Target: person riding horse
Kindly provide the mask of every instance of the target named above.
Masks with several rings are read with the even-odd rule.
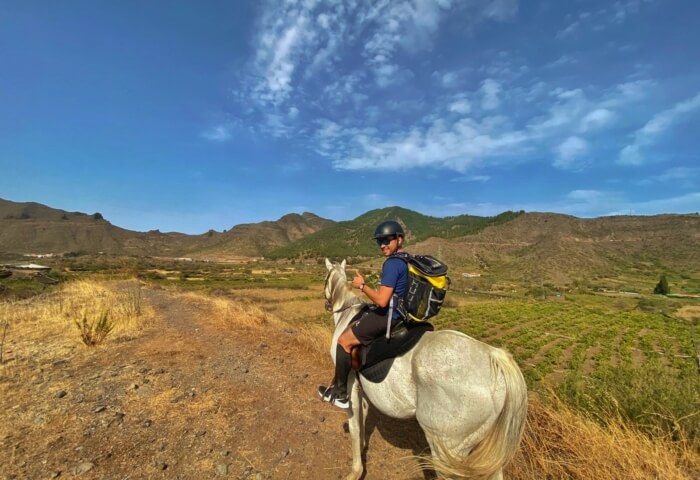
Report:
[[[336,349],[335,379],[331,386],[319,386],[318,392],[322,400],[341,408],[349,408],[347,388],[348,377],[352,367],[352,351],[361,344],[366,346],[374,339],[382,335],[386,331],[389,314],[391,317],[392,327],[401,321],[401,316],[398,310],[393,308],[392,297],[401,298],[405,290],[408,277],[408,267],[406,262],[393,255],[403,250],[405,232],[397,221],[384,221],[375,228],[374,238],[386,259],[383,264],[380,288],[376,290],[366,285],[364,278],[357,271],[351,285],[363,292],[377,307],[366,311],[341,334]]]

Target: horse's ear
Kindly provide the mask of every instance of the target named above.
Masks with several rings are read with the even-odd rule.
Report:
[[[325,258],[325,262],[326,266],[329,271],[334,267],[328,258]]]
[[[346,264],[346,259],[343,259],[340,266],[341,270],[345,270]]]

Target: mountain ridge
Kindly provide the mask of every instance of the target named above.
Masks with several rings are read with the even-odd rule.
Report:
[[[377,224],[389,218],[398,220],[406,230],[407,248],[412,253],[434,255],[448,263],[454,272],[465,271],[482,273],[481,285],[486,287],[497,278],[536,284],[572,285],[593,278],[645,277],[650,282],[662,272],[674,272],[695,286],[700,274],[700,217],[696,214],[666,214],[651,216],[617,216],[588,219],[563,214],[540,212],[505,212],[492,218],[463,215],[441,218],[428,216],[397,206],[368,211],[352,220],[336,222],[308,212],[287,214],[277,220],[236,225],[228,231],[189,235],[173,232],[134,232],[112,225],[98,213],[92,215],[55,209],[37,203],[23,204],[0,200],[0,253],[57,253],[76,252],[142,256],[190,256],[194,258],[223,259],[234,256],[281,259],[332,257],[351,259],[354,264],[380,260],[372,235]]]

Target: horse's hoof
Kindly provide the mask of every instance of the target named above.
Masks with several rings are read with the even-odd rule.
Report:
[[[357,472],[351,472],[347,477],[346,475],[345,480],[359,480],[362,474],[362,472],[356,473]]]

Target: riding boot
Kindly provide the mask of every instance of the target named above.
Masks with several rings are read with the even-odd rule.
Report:
[[[349,374],[352,368],[352,358],[351,354],[347,353],[339,343],[336,350],[335,376],[334,397],[341,399],[347,398],[347,383]]]
[[[337,345],[336,355],[335,374],[334,382],[332,386],[319,386],[318,393],[322,400],[331,403],[340,408],[349,408],[349,400],[347,392],[347,383],[349,374],[352,367],[352,357],[339,345]]]

